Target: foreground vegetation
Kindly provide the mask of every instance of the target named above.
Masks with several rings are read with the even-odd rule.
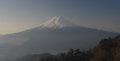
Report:
[[[42,58],[38,61],[120,61],[120,36],[119,35],[114,38],[104,39],[100,41],[98,45],[86,52],[82,52],[78,49],[75,50],[71,48],[67,53],[61,53],[59,57],[58,56],[50,57]]]

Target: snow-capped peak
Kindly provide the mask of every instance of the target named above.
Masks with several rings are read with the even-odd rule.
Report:
[[[68,21],[65,19],[59,16],[56,16],[50,20],[46,22],[39,26],[43,28],[45,27],[52,28],[56,28],[69,27],[74,27],[79,26],[72,23],[69,21]]]

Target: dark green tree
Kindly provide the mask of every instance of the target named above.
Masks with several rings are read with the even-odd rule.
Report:
[[[46,59],[42,58],[38,61],[46,61],[44,60]]]
[[[100,55],[100,59],[98,60],[103,61],[109,61],[114,60],[113,54],[111,53],[109,53],[109,54],[101,56]]]
[[[57,57],[53,57],[52,61],[59,61]]]
[[[75,57],[76,56],[80,56],[82,52],[78,49],[77,48],[74,52]]]
[[[71,47],[70,49],[67,54],[67,55],[72,56],[73,56],[74,52],[74,51]]]

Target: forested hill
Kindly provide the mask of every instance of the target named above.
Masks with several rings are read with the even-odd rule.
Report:
[[[94,55],[93,56],[90,60],[91,61],[120,61],[120,36],[119,35],[114,38],[104,39],[100,41],[98,45],[88,51],[90,52]]]
[[[50,60],[47,60],[51,58],[50,57],[45,59],[41,58],[43,59],[39,61],[62,61],[60,60],[65,61],[120,61],[120,36],[119,35],[114,38],[110,38],[101,40],[98,45],[86,52],[87,53],[82,52],[78,49],[75,50],[71,49],[67,52],[69,53],[61,53],[61,57],[58,58],[58,59],[55,57]]]
[[[98,45],[93,48],[92,47],[89,51],[85,52],[81,52],[79,49],[75,49],[75,50],[71,48],[67,53],[62,53],[58,56],[59,55],[55,56],[43,57],[35,57],[37,55],[29,57],[29,59],[32,59],[28,61],[33,61],[32,57],[33,58],[34,57],[34,59],[38,59],[38,58],[40,59],[36,61],[120,61],[120,36],[119,35],[117,36],[114,38],[110,38],[101,40]]]

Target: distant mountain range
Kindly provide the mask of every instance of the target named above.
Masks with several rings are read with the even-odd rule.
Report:
[[[47,52],[52,54],[56,54],[60,52],[65,52],[70,48],[76,49],[78,48],[82,50],[87,50],[93,47],[98,44],[98,43],[101,39],[115,36],[120,34],[120,33],[110,32],[94,29],[89,28],[76,25],[63,18],[59,16],[58,18],[57,16],[46,22],[38,27],[27,30],[17,33],[5,35],[0,36],[0,52],[1,58],[0,56],[0,61],[5,60],[11,60],[11,61],[15,59],[19,58],[28,54],[36,54],[45,53]]]

